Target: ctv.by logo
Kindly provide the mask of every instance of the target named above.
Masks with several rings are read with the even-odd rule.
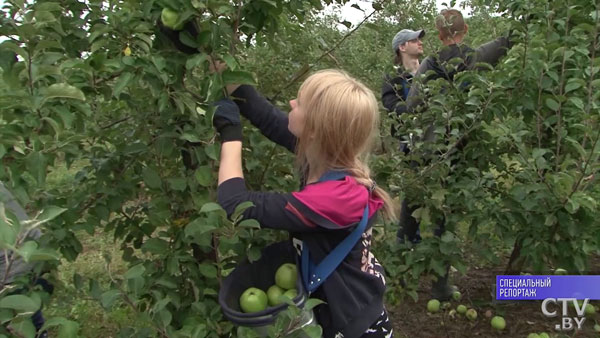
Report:
[[[589,302],[588,298],[584,299],[581,305],[575,298],[547,298],[543,300],[541,307],[542,312],[546,317],[551,318],[558,316],[557,310],[551,311],[548,310],[549,303],[562,303],[562,319],[561,323],[555,325],[555,329],[558,331],[568,331],[573,330],[575,322],[576,330],[581,330],[586,318],[584,316],[586,307]],[[570,301],[573,305],[577,316],[573,317],[568,317],[568,304]]]

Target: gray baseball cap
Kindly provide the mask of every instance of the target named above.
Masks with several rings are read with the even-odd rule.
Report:
[[[404,29],[400,31],[394,36],[394,37],[392,41],[392,47],[395,54],[399,46],[411,40],[424,37],[425,35],[425,30],[421,29],[421,30],[414,31],[409,29]]]

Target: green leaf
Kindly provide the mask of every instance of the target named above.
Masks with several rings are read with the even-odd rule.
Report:
[[[197,48],[199,47],[197,43],[193,38],[187,31],[183,30],[179,32],[179,38],[180,40],[183,44],[193,48]]]
[[[570,102],[576,107],[579,109],[583,110],[584,108],[584,103],[582,99],[577,97],[571,97],[567,100]]]
[[[162,323],[163,327],[166,327],[171,323],[172,319],[172,314],[166,309],[164,309],[158,313],[159,316]]]
[[[217,226],[208,223],[208,220],[204,218],[197,218],[188,224],[185,228],[185,236],[199,236],[211,231],[217,229]]]
[[[8,246],[13,246],[16,242],[17,233],[17,229],[13,226],[12,221],[7,218],[5,213],[4,204],[0,202],[0,248],[5,248]]]
[[[129,83],[133,77],[135,75],[134,74],[127,72],[120,75],[113,88],[113,95],[114,97],[118,97],[119,95],[123,90]]]
[[[21,312],[32,313],[36,311],[40,308],[41,304],[35,301],[29,297],[24,295],[10,295],[0,299],[0,308],[4,308],[11,309]]]
[[[43,2],[41,3],[37,3],[35,6],[36,10],[43,11],[62,11],[62,7],[59,3],[53,2]]]
[[[142,246],[142,250],[147,251],[154,254],[161,254],[166,255],[169,251],[169,243],[159,238],[149,238]]]
[[[37,183],[42,187],[45,183],[48,163],[46,156],[41,152],[37,151],[30,153],[27,157],[27,169],[32,176],[36,179]]]
[[[555,100],[551,98],[547,98],[545,102],[546,104],[550,109],[554,111],[558,111],[559,107],[560,107],[558,102]]]
[[[125,273],[124,278],[129,279],[133,279],[142,276],[146,269],[144,265],[142,264],[138,264],[132,267]]]
[[[173,278],[169,277],[162,277],[156,280],[156,284],[159,285],[166,287],[166,288],[175,289],[177,288],[177,285]]]
[[[254,262],[261,258],[262,252],[260,248],[255,246],[252,246],[248,251],[247,257],[250,262]]]
[[[206,54],[196,54],[186,60],[186,69],[192,69],[203,63],[207,60],[207,58]]]
[[[114,289],[102,293],[101,298],[101,302],[102,306],[106,309],[110,309],[113,305],[116,300],[120,298],[121,294],[122,293],[118,290]]]
[[[29,258],[33,252],[37,249],[38,245],[35,241],[28,241],[24,243],[17,249],[17,253],[27,262],[29,262]]]
[[[218,295],[218,292],[215,290],[211,288],[206,288],[202,290],[204,291],[203,292],[204,296],[210,295],[214,295],[214,296]]]
[[[210,203],[205,203],[201,208],[200,212],[203,213],[207,213],[218,210],[223,210],[221,206],[219,204],[212,202],[208,202]]]
[[[207,166],[201,166],[196,169],[195,173],[195,177],[198,183],[206,188],[215,184],[215,179],[213,178],[212,171],[211,167]]]
[[[444,276],[446,273],[446,269],[445,264],[441,261],[436,259],[432,259],[430,262],[430,269],[431,269],[439,276]]]
[[[565,208],[570,214],[574,214],[578,211],[580,206],[578,202],[577,201],[573,199],[569,199],[566,204],[565,207]]]
[[[200,273],[204,276],[208,278],[216,278],[217,276],[217,270],[215,266],[211,264],[203,263],[198,266]]]
[[[445,231],[441,237],[441,241],[444,243],[449,243],[454,241],[455,239],[455,237],[453,233],[449,231]]]
[[[35,338],[36,334],[36,330],[34,325],[32,321],[28,318],[20,318],[22,319],[15,320],[11,322],[11,326],[14,330],[18,337],[31,338]]]
[[[237,220],[243,212],[247,210],[249,208],[254,207],[254,204],[250,201],[246,201],[237,205],[231,217],[232,220]]]
[[[79,325],[77,322],[69,320],[65,318],[61,317],[53,317],[46,320],[41,330],[39,331],[44,331],[50,328],[59,326],[57,338],[75,338],[79,337],[78,335],[79,329]]]
[[[205,153],[209,158],[215,161],[219,160],[218,159],[217,154],[217,147],[215,144],[211,144],[204,147]],[[1,159],[1,155],[0,157]]]
[[[327,303],[319,299],[313,298],[311,298],[307,300],[304,306],[304,310],[306,311],[310,311],[311,310],[315,307],[321,304],[323,304]]]
[[[261,338],[262,336],[257,333],[255,329],[250,327],[238,326],[237,331],[237,337],[252,338]]]
[[[354,8],[358,9],[359,10],[364,12],[364,10],[357,4],[352,4],[351,7]]]
[[[249,72],[243,71],[235,71],[227,70],[222,73],[222,77],[224,85],[231,84],[242,84],[255,85],[257,84],[253,74]]]
[[[49,205],[45,207],[44,208],[41,213],[36,219],[40,224],[48,222],[54,219],[63,213],[69,209],[67,209],[51,205]]]
[[[256,229],[260,229],[261,227],[260,223],[257,221],[253,219],[246,219],[237,224],[240,228],[241,227]]]
[[[167,296],[166,298],[161,299],[157,301],[153,307],[152,311],[155,313],[156,313],[162,310],[171,302],[171,298]]]
[[[569,82],[565,87],[565,94],[569,92],[577,89],[581,87],[583,85],[579,82],[577,82],[573,81],[575,82]]]
[[[58,137],[60,135],[62,131],[59,123],[57,122],[53,119],[49,117],[43,117],[42,116],[41,121],[45,121],[47,123],[52,127],[55,132],[55,133]]]
[[[584,192],[580,191],[577,191],[572,195],[571,200],[576,201],[577,205],[579,205],[584,208],[593,213],[595,212],[597,208],[597,204],[596,200]]]
[[[308,337],[313,338],[318,338],[322,337],[322,327],[317,325],[318,326],[308,325],[310,326],[305,326],[302,330]]]
[[[157,189],[161,187],[161,179],[157,172],[150,168],[146,168],[143,173],[143,179],[145,183],[148,187],[153,189]]]
[[[344,25],[347,28],[351,28],[352,24],[351,22],[347,21],[343,20],[345,21],[341,21],[340,24]]]
[[[172,189],[178,191],[183,191],[186,189],[187,185],[187,180],[184,178],[169,178],[167,180],[171,188]]]
[[[78,88],[73,86],[66,83],[58,83],[50,86],[46,89],[44,96],[44,101],[55,98],[65,98],[78,100],[85,101],[85,96],[83,92]]]

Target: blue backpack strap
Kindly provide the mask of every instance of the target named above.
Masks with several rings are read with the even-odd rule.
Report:
[[[402,82],[403,96],[403,100],[406,101],[408,97],[409,92],[411,87],[406,79],[403,79]]]
[[[347,176],[349,176],[347,172],[340,170],[332,170],[327,172],[320,177],[318,181],[319,182],[331,181],[340,180],[346,177]]]
[[[309,293],[317,289],[331,274],[341,263],[360,239],[366,228],[368,221],[369,210],[367,201],[367,205],[364,210],[362,218],[356,228],[333,250],[316,266],[310,257],[310,253],[307,246],[303,245],[301,256],[301,271],[303,284]],[[344,178],[348,174],[342,171],[331,171],[324,174],[319,180],[319,182],[334,180],[338,180]]]

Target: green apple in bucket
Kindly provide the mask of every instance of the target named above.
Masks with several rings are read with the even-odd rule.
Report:
[[[287,290],[295,288],[298,276],[297,269],[296,265],[291,263],[285,263],[278,268],[275,275],[275,279],[276,285],[285,290]]]
[[[291,289],[286,291],[285,291],[283,295],[291,300],[293,300],[296,296],[297,298],[298,293],[296,289]]]
[[[284,294],[285,290],[280,287],[276,285],[272,285],[267,291],[267,295],[269,304],[271,306],[275,306],[280,304],[283,302],[278,298]]]
[[[244,291],[240,297],[240,306],[243,312],[248,313],[260,312],[266,309],[268,302],[268,298],[266,293],[262,290],[254,287],[250,287]]]

